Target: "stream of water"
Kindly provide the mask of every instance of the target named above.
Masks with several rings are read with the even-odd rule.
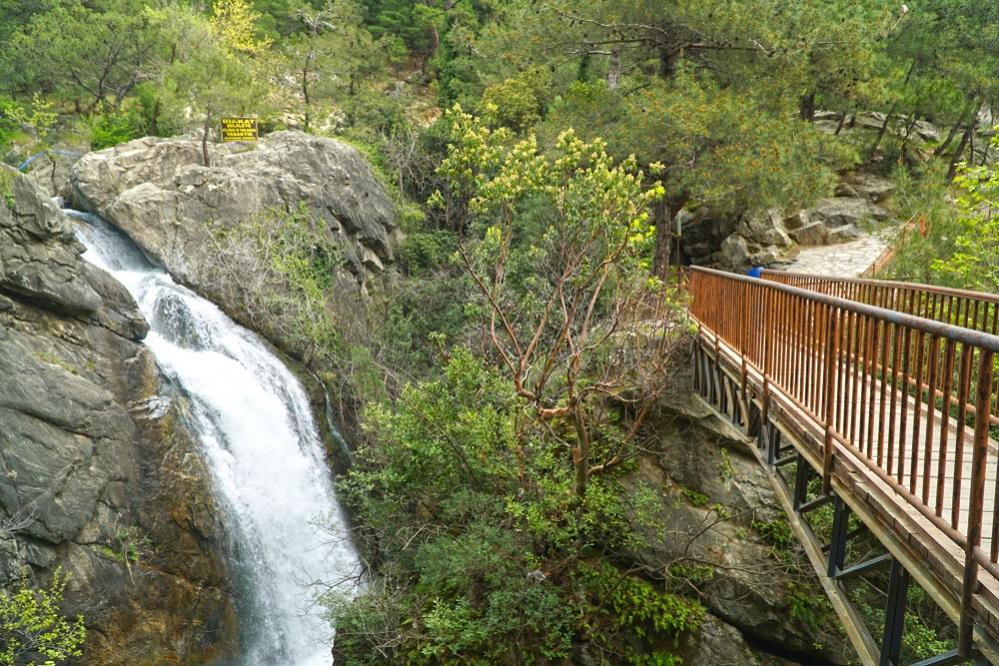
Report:
[[[175,283],[166,272],[152,265],[129,239],[96,216],[74,212],[73,216],[87,224],[78,233],[88,250],[83,257],[114,275],[132,294],[152,328],[145,341],[162,369],[186,399],[189,420],[200,441],[213,474],[217,497],[225,507],[239,579],[237,604],[244,654],[236,663],[246,666],[316,666],[330,664],[330,629],[308,613],[310,598],[306,585],[321,578],[327,580],[357,569],[357,555],[345,540],[328,544],[313,522],[319,520],[335,528],[343,524],[323,455],[323,448],[306,394],[296,378],[256,335],[234,323],[214,305]]]

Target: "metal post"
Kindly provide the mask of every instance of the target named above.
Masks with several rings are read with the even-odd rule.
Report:
[[[891,566],[887,601],[885,615],[885,626],[882,644],[880,666],[902,666],[899,662],[904,628],[904,620],[907,592],[910,578],[909,574],[902,566],[897,559],[893,559]]]
[[[834,577],[843,569],[845,562],[850,509],[838,495],[835,499],[832,532],[829,552],[827,573],[830,578]]]
[[[797,456],[796,469],[796,476],[793,501],[793,506],[796,512],[807,500],[808,484],[810,467],[803,455],[799,452]]]

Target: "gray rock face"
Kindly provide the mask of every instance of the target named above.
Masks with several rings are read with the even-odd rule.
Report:
[[[355,148],[338,141],[291,131],[273,133],[249,148],[244,144],[211,145],[211,167],[203,167],[200,142],[181,138],[164,139],[144,138],[84,156],[74,167],[71,178],[75,196],[84,207],[94,211],[127,233],[152,260],[167,269],[175,278],[200,290],[198,281],[210,256],[206,251],[212,242],[212,233],[229,229],[239,223],[251,221],[271,211],[296,212],[301,201],[312,218],[321,221],[323,232],[342,249],[345,268],[361,287],[367,277],[393,262],[398,233],[389,198]]]
[[[0,544],[0,588],[14,583],[25,569],[44,586],[57,566],[70,575],[62,611],[83,616],[89,629],[83,664],[184,663],[223,645],[234,650],[235,622],[229,595],[229,571],[208,482],[192,440],[167,399],[154,397],[168,393],[151,354],[137,342],[149,329],[128,292],[109,275],[85,262],[66,217],[25,177],[13,181],[14,206],[0,202]],[[140,531],[153,544],[126,566],[120,535],[125,528]]]
[[[792,666],[792,663],[771,655],[761,653],[751,648],[739,630],[711,615],[705,615],[697,632],[686,632],[681,634],[675,652],[682,660],[683,666]]]
[[[743,272],[755,266],[772,264],[777,258],[792,242],[780,212],[775,209],[764,212],[749,212],[738,218],[724,217],[716,218],[703,211],[692,213],[681,211],[677,216],[683,216],[681,246],[693,265],[708,265],[738,272]]]
[[[824,627],[792,619],[787,594],[792,585],[809,584],[816,594],[823,594],[817,580],[804,568],[794,577],[770,553],[771,547],[755,533],[752,523],[777,521],[782,514],[771,487],[749,448],[748,438],[704,403],[691,396],[670,401],[673,414],[658,426],[659,437],[657,454],[640,458],[633,478],[624,481],[629,488],[644,482],[647,487],[672,489],[672,494],[664,498],[660,523],[670,526],[667,534],[649,535],[648,546],[631,554],[638,562],[658,571],[711,563],[711,575],[693,579],[692,584],[713,619],[707,621],[702,632],[691,636],[684,648],[684,663],[723,664],[772,663],[748,656],[740,634],[750,636],[793,653],[805,664],[817,660],[845,665],[854,655],[851,647],[832,632],[839,620],[832,615]]]

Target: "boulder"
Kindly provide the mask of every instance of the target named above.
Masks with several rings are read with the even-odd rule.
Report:
[[[737,231],[739,224],[738,219],[730,216],[713,217],[707,209],[700,209],[696,212],[680,211],[673,221],[682,225],[681,247],[690,259],[692,263],[700,265],[713,263],[707,258],[719,250],[723,241]]]
[[[761,245],[787,247],[792,243],[785,226],[783,216],[779,210],[772,209],[765,212],[749,212],[743,216],[737,232],[751,242]]]
[[[40,156],[28,167],[27,175],[38,188],[50,196],[68,200],[72,195],[70,180],[71,170],[78,157],[89,152],[89,147],[80,145],[57,144],[45,155]]]
[[[874,220],[887,220],[890,216],[888,211],[861,197],[834,197],[820,200],[816,206],[809,210],[809,220],[821,222],[830,228],[849,224],[861,225]]]
[[[803,210],[796,213],[784,217],[784,224],[786,229],[790,231],[797,230],[812,223],[807,210]]]
[[[741,271],[750,267],[750,254],[746,240],[741,236],[737,234],[732,234],[722,242],[719,250],[724,258],[727,267],[737,271]]]
[[[826,243],[827,230],[825,226],[822,222],[812,222],[808,224],[790,232],[790,235],[797,244],[804,246],[811,246],[822,245]]]
[[[204,167],[200,142],[186,138],[145,138],[86,155],[75,164],[71,178],[75,199],[83,208],[96,212],[130,236],[147,256],[182,282],[204,293],[212,256],[213,235],[276,211],[293,214],[302,205],[316,223],[318,232],[334,242],[343,253],[344,278],[363,288],[366,279],[393,262],[399,234],[394,220],[392,203],[376,177],[355,148],[338,141],[294,131],[275,132],[255,144],[219,144],[210,146],[211,167]]]
[[[58,567],[70,576],[60,610],[71,616],[83,615],[89,634],[80,663],[96,666],[148,663],[201,663],[218,651],[237,652],[231,571],[208,476],[194,440],[182,421],[179,396],[173,396],[148,349],[137,343],[149,328],[130,295],[114,278],[80,258],[84,248],[74,237],[70,222],[27,177],[12,177],[9,201],[0,201],[0,588],[11,589],[26,573],[29,584],[47,586]],[[138,530],[152,545],[141,552],[138,561],[125,562],[118,536],[123,528]]]
[[[753,649],[739,630],[710,614],[705,614],[697,631],[680,633],[676,648],[670,651],[682,659],[683,666],[794,666],[794,663]]]
[[[845,177],[837,186],[837,196],[856,198],[860,197],[875,203],[882,201],[895,189],[895,185],[890,181],[874,175],[861,173],[856,173]]]
[[[850,242],[861,237],[860,231],[852,224],[848,224],[828,230],[826,236],[828,244],[838,244]]]
[[[708,265],[741,272],[753,266],[771,264],[792,242],[780,211],[772,209],[767,211],[748,212],[739,217],[712,217],[704,210],[693,213],[680,212],[674,220],[674,229],[678,222],[682,223],[681,247],[693,265]]]

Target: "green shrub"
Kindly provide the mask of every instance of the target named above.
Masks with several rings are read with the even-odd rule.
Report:
[[[90,129],[90,146],[92,150],[100,150],[144,136],[146,132],[146,122],[140,113],[133,109],[104,113],[96,113],[90,116],[86,121]]]
[[[66,584],[67,576],[57,569],[49,588],[35,590],[28,587],[26,580],[22,580],[19,588],[11,593],[0,592],[0,666],[11,666],[24,663],[22,658],[29,655],[39,655],[47,659],[46,664],[53,664],[82,654],[80,648],[86,637],[82,616],[72,621],[58,614]]]

